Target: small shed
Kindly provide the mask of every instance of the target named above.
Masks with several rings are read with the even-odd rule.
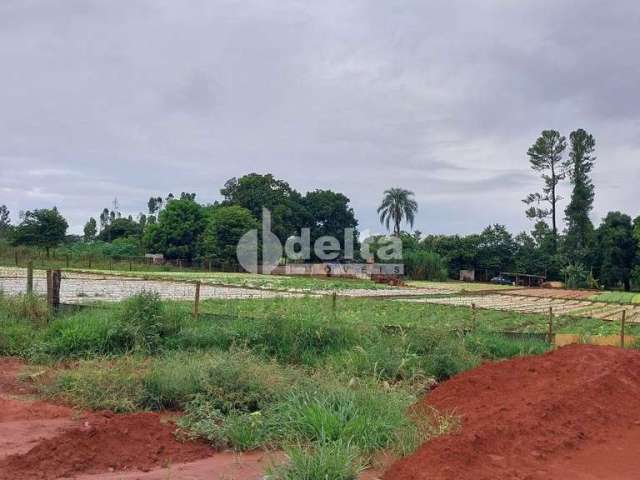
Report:
[[[468,282],[474,282],[475,280],[475,270],[460,270],[459,280],[461,281]]]

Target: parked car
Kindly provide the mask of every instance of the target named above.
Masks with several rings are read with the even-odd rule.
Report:
[[[513,280],[503,276],[496,276],[498,277],[493,277],[490,281],[491,283],[501,285],[513,285]]]

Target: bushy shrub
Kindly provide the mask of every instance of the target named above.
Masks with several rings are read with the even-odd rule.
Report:
[[[584,288],[592,288],[595,282],[590,273],[584,265],[580,263],[573,264],[570,264],[562,269],[562,273],[565,277],[565,284],[567,288],[577,289]]]
[[[261,409],[287,392],[296,377],[290,370],[275,363],[257,359],[248,352],[240,351],[228,353],[210,353],[202,354],[174,353],[156,359],[145,381],[146,404],[153,408],[181,408],[199,395],[204,395],[216,409],[226,414],[231,411],[253,412]]]
[[[158,292],[143,291],[122,302],[117,318],[122,325],[130,331],[135,340],[135,345],[138,349],[149,352],[157,351],[161,346],[162,340],[178,332],[185,316],[185,312],[176,308],[168,308],[161,300]]]
[[[15,320],[24,321],[29,321],[41,324],[46,323],[50,318],[50,311],[45,300],[39,296],[23,294],[24,295],[9,296],[5,295],[0,292],[0,311],[4,317]]]
[[[43,334],[42,341],[37,346],[37,353],[51,356],[55,358],[83,358],[113,354],[119,354],[133,350],[136,344],[136,331],[128,327],[108,310],[80,311],[70,316],[54,320]]]
[[[423,250],[410,250],[403,252],[403,261],[406,275],[415,280],[444,281],[448,279],[448,265],[445,259],[438,254],[434,252]]]
[[[261,411],[257,411],[249,413],[245,412],[231,411],[225,414],[216,407],[215,403],[203,395],[198,395],[185,407],[185,414],[178,422],[181,429],[180,434],[189,438],[197,438],[205,440],[215,447],[220,449],[231,448],[237,451],[247,451],[262,447],[267,447],[272,444],[273,438],[265,424],[263,415]]]
[[[98,409],[107,409],[116,412],[130,412],[138,410],[142,407],[144,398],[143,379],[147,371],[146,361],[133,357],[125,356],[115,360],[100,359],[80,361],[73,369],[63,370],[58,374],[54,382],[44,389],[45,393],[52,397],[83,408]]]
[[[23,357],[28,356],[33,344],[37,342],[40,335],[38,330],[34,329],[28,322],[10,319],[0,319],[0,355],[5,356],[18,356]]]

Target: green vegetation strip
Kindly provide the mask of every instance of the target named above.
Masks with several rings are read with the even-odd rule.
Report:
[[[606,292],[597,294],[590,297],[589,300],[593,301],[610,303],[631,304],[640,304],[640,294],[633,292]]]
[[[478,311],[473,333],[470,309],[380,300],[338,299],[334,310],[331,299],[317,298],[202,302],[200,319],[191,318],[191,304],[162,302],[153,294],[145,293],[113,306],[62,313],[53,318],[39,298],[0,296],[0,354],[21,356],[48,373],[38,376],[43,394],[83,407],[127,412],[148,409],[178,409],[185,412],[180,421],[180,436],[203,438],[216,447],[237,449],[274,448],[287,450],[291,461],[272,470],[273,479],[352,479],[382,451],[403,455],[412,452],[423,440],[457,429],[458,419],[435,412],[415,417],[408,407],[435,383],[477,365],[482,361],[545,352],[549,345],[535,336],[546,331],[545,317],[504,312]],[[596,331],[599,325],[558,318],[558,329]],[[537,335],[512,338],[496,331],[529,332]]]

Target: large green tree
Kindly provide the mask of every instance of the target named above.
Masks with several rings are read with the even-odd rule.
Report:
[[[464,236],[456,235],[427,235],[420,241],[419,248],[435,252],[446,259],[449,271],[450,278],[458,278],[460,270],[477,268],[477,262],[478,246],[480,242],[480,237],[476,234]]]
[[[263,174],[252,173],[238,178],[233,178],[227,181],[221,191],[224,198],[223,205],[237,205],[247,209],[257,218],[261,220],[263,207],[271,211],[272,217],[272,227],[273,231],[283,243],[290,236],[299,232],[300,228],[310,225],[311,221],[309,214],[303,204],[302,196],[285,181],[277,179],[271,174]]]
[[[68,223],[55,207],[48,209],[39,209],[25,212],[22,221],[16,228],[13,237],[13,243],[17,245],[30,245],[45,248],[48,258],[50,254],[50,249],[57,246],[65,239]]]
[[[598,279],[607,287],[617,287],[620,283],[626,290],[630,290],[631,273],[634,267],[638,246],[638,242],[635,237],[631,217],[620,212],[610,212],[596,231],[596,236],[598,259]]]
[[[541,220],[551,217],[552,229],[554,239],[557,238],[557,205],[560,198],[557,193],[557,186],[565,177],[562,159],[563,153],[566,147],[566,138],[555,130],[544,130],[536,141],[527,151],[531,167],[535,172],[540,172],[543,183],[542,192],[530,194],[522,201],[529,206],[526,212],[527,216],[532,219]]]
[[[534,236],[526,232],[522,232],[515,237],[514,267],[517,272],[538,275],[546,275],[548,271],[548,260],[545,253],[536,240]]]
[[[416,213],[418,209],[418,205],[414,198],[414,193],[406,189],[394,187],[389,189],[384,192],[383,200],[377,210],[380,217],[380,221],[389,231],[391,223],[393,226],[393,235],[400,236],[402,222],[407,222],[412,228],[414,223]]]
[[[84,235],[84,241],[92,241],[95,239],[97,232],[97,223],[95,218],[91,217],[87,222],[84,227],[83,231]]]
[[[206,224],[202,206],[190,199],[172,199],[167,202],[165,207],[159,214],[157,223],[149,226],[143,235],[143,243],[146,249],[155,253],[162,253],[168,258],[192,260],[197,254],[198,241],[205,228]]]
[[[249,210],[237,205],[219,206],[212,209],[208,216],[207,225],[202,236],[200,244],[200,256],[204,259],[227,265],[237,265],[237,255],[236,251],[240,238],[250,230],[258,228],[258,221]]]
[[[11,230],[10,212],[6,205],[0,205],[0,238],[6,238]]]
[[[594,196],[594,186],[590,176],[595,160],[593,154],[595,147],[595,138],[582,129],[578,129],[570,134],[570,150],[569,157],[565,164],[565,168],[568,173],[570,181],[573,187],[570,201],[565,210],[565,215],[567,228],[564,243],[566,255],[570,262],[590,263],[590,253],[592,245],[594,228],[589,216],[593,206]]]
[[[311,229],[311,241],[312,243],[321,236],[330,236],[336,238],[340,243],[342,249],[344,249],[345,229],[353,229],[353,240],[357,239],[357,233],[356,229],[358,224],[353,209],[349,204],[350,200],[345,195],[328,190],[316,190],[306,194],[303,199],[303,204],[311,217],[311,224],[307,226]]]
[[[516,243],[513,238],[504,225],[496,224],[485,228],[479,237],[478,249],[477,254],[476,261],[478,269],[485,270],[490,275],[494,275],[502,271],[510,271],[513,266],[513,260],[516,249]]]
[[[130,217],[120,217],[110,221],[98,235],[98,239],[105,241],[110,242],[119,238],[128,237],[132,237],[141,235],[142,231],[141,225]]]

